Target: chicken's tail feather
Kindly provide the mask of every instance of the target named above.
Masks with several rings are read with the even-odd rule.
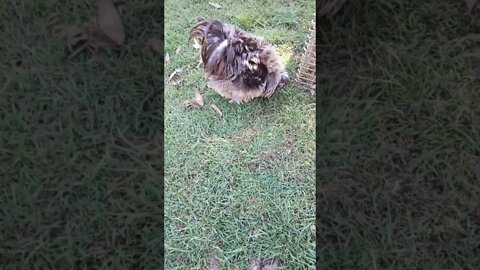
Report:
[[[205,36],[206,27],[208,26],[208,22],[207,20],[203,18],[199,18],[198,22],[194,25],[190,31],[189,36],[189,41],[193,38],[198,38],[201,40],[203,40]]]
[[[199,18],[198,22],[193,27],[190,32],[190,38],[196,38],[200,41],[202,62],[203,62],[205,70],[211,75],[226,78],[231,78],[235,76],[231,65],[234,60],[235,49],[231,42],[235,42],[234,37],[235,31],[234,27],[219,20],[207,20],[203,18]]]

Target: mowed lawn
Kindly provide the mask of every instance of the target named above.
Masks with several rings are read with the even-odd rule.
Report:
[[[161,211],[162,181],[162,92],[163,66],[160,55],[147,57],[141,53],[148,39],[162,36],[161,18],[163,11],[158,1],[113,1],[122,10],[121,15],[125,25],[126,39],[122,47],[103,50],[94,56],[85,50],[69,60],[71,54],[64,39],[59,34],[58,27],[70,24],[80,26],[96,14],[95,1],[77,1],[33,0],[29,1],[0,1],[0,269],[158,269],[162,262],[162,228]]]
[[[165,4],[165,49],[171,58],[165,65],[165,229],[166,269],[202,269],[210,255],[216,255],[220,261],[221,269],[247,269],[252,257],[280,259],[285,269],[314,269],[315,250],[313,229],[315,208],[315,99],[306,92],[296,89],[293,85],[267,100],[260,99],[241,106],[230,104],[206,86],[206,81],[202,68],[197,67],[199,55],[192,42],[188,43],[188,32],[199,16],[224,20],[265,38],[275,45],[291,76],[294,77],[314,12],[314,1],[221,1],[219,10],[205,1],[179,1],[167,0]],[[181,102],[193,98],[195,88],[203,95],[205,107],[186,111]],[[221,118],[211,107],[213,103],[224,113]],[[169,76],[177,69],[183,70],[169,81]]]
[[[480,13],[468,14],[463,1],[436,0],[418,1],[370,1],[351,1],[332,21],[320,20],[318,42],[320,53],[317,57],[319,74],[317,136],[319,186],[318,217],[319,256],[318,267],[322,269],[396,269],[479,269],[480,262]]]

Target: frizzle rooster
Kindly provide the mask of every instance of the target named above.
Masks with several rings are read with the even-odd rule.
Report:
[[[219,20],[208,20],[204,18],[199,18],[197,22],[190,31],[190,39],[196,38],[200,45],[201,57],[201,61],[208,78],[208,86],[214,90],[223,97],[229,99],[231,103],[239,104],[248,102],[257,97],[269,97],[280,89],[285,88],[288,84],[289,78],[280,60],[275,51],[274,47],[261,38],[240,29],[230,24],[225,23]]]

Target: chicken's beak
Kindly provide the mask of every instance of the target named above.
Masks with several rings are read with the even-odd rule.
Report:
[[[281,74],[281,78],[279,83],[277,87],[278,90],[288,87],[289,82],[290,80],[289,76],[287,72],[284,72]]]

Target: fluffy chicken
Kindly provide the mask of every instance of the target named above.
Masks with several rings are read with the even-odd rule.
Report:
[[[252,34],[244,31],[230,24],[225,23],[219,20],[208,20],[204,18],[199,18],[197,23],[193,27],[190,32],[190,39],[196,38],[200,45],[201,56],[201,60],[208,79],[208,86],[214,90],[223,97],[230,100],[231,103],[239,104],[248,102],[257,97],[269,97],[280,89],[285,88],[288,84],[289,78],[273,46],[268,43],[263,39]]]

